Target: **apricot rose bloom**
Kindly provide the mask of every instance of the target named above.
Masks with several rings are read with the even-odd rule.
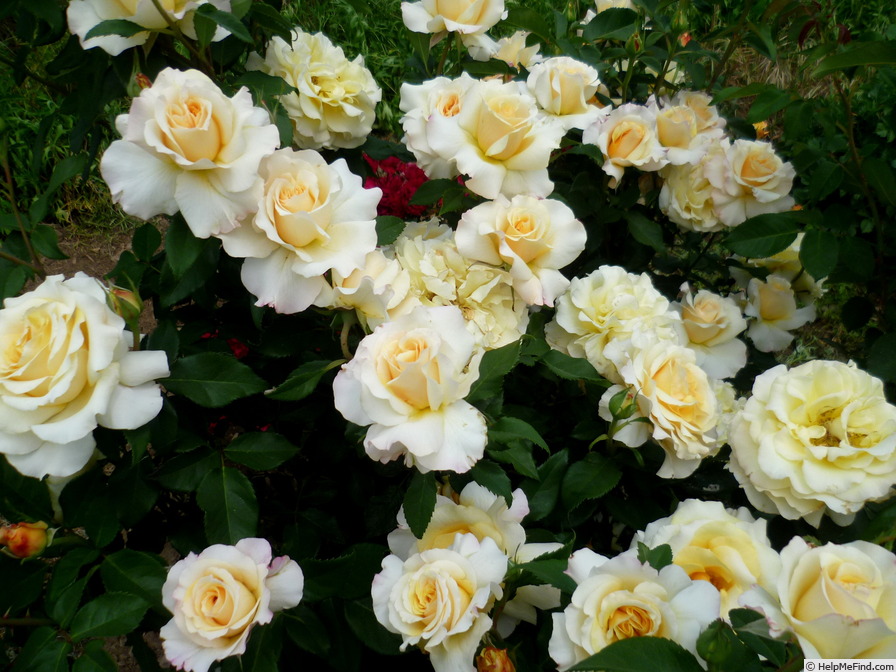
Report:
[[[364,189],[361,178],[350,171],[344,159],[338,159],[329,165],[315,150],[295,151],[287,148],[277,151],[262,162],[259,171],[263,186],[254,220],[220,236],[225,250],[232,256],[246,258],[240,274],[245,287],[258,298],[257,306],[269,305],[281,313],[290,314],[304,310],[314,303],[327,303],[330,288],[323,274],[334,269],[344,277],[363,266],[367,255],[376,248],[375,210],[383,192],[378,188]]]
[[[235,546],[212,545],[197,555],[192,553],[172,566],[162,589],[162,601],[174,616],[160,631],[165,655],[176,669],[194,672],[206,672],[213,663],[227,657],[244,653],[249,635],[256,624],[262,625],[271,621],[275,612],[298,605],[302,597],[304,585],[303,573],[297,563],[285,556],[273,558],[270,543],[257,537],[240,540]]]
[[[583,135],[583,142],[597,145],[604,156],[602,169],[611,179],[610,184],[613,188],[618,185],[627,167],[634,167],[642,171],[657,171],[668,164],[666,148],[658,141],[656,115],[649,108],[636,104],[623,104],[584,130]]]
[[[554,299],[569,286],[569,282],[559,270],[576,259],[584,249],[587,235],[584,227],[566,204],[553,199],[540,199],[526,195],[519,195],[510,200],[500,195],[495,201],[481,204],[464,213],[457,227],[455,238],[459,251],[467,257],[495,265],[508,264],[514,289],[530,305],[553,305]]]
[[[256,54],[251,55],[247,66],[281,78],[297,90],[278,97],[293,124],[293,140],[301,149],[352,148],[362,145],[370,133],[375,119],[375,107],[382,97],[382,92],[360,55],[350,62],[342,50],[321,33],[310,34],[296,28],[292,34],[292,42],[288,43],[278,36],[274,36],[267,46],[264,61]]]
[[[490,537],[481,541],[471,534],[457,534],[450,547],[429,549],[413,555],[405,561],[392,554],[383,560],[382,571],[374,577],[371,591],[374,612],[378,621],[391,632],[402,635],[402,651],[409,646],[419,646],[428,653],[435,672],[455,672],[473,669],[474,657],[482,636],[493,626],[488,612],[496,599],[502,596],[501,584],[507,569],[507,558]]]
[[[162,397],[155,379],[169,375],[166,354],[160,351],[129,351],[132,339],[123,319],[106,306],[106,292],[97,280],[80,273],[65,281],[61,275],[50,276],[34,290],[6,301],[0,313],[0,450],[15,469],[34,478],[71,476],[84,467],[95,453],[93,430],[100,426],[115,429],[137,429],[155,417],[162,408]]]
[[[367,454],[373,459],[385,463],[403,456],[408,466],[415,466],[422,472],[448,470],[460,473],[468,471],[483,455],[487,439],[485,419],[477,409],[463,399],[477,378],[482,351],[475,347],[474,337],[467,331],[460,309],[454,306],[419,307],[410,313],[380,325],[361,341],[352,360],[342,366],[333,384],[336,409],[350,422],[369,427],[364,443]]]
[[[789,519],[802,518],[817,528],[826,513],[841,525],[849,524],[865,503],[889,498],[896,480],[896,406],[887,402],[881,381],[853,365],[835,361],[815,360],[789,370],[783,365],[772,368],[755,378],[752,395],[732,422],[729,440],[732,449],[729,466],[753,505],[761,511],[779,514]]]
[[[553,630],[548,646],[549,654],[563,671],[617,641],[640,636],[652,636],[670,639],[694,653],[699,633],[719,615],[719,593],[710,582],[691,580],[680,566],[670,564],[659,571],[639,561],[634,551],[627,551],[611,559],[601,556],[586,548],[575,552],[570,558],[567,572],[578,583],[570,603],[563,612],[553,614]]]
[[[751,606],[764,612],[774,631],[792,630],[796,634],[806,658],[876,659],[896,657],[896,555],[878,545],[863,541],[855,541],[840,545],[833,543],[812,547],[799,537],[795,537],[781,552],[782,570],[771,594],[754,591]]]
[[[680,503],[671,516],[650,523],[643,531],[637,532],[632,542],[633,549],[640,542],[652,548],[665,544],[670,545],[673,555],[673,563],[685,570],[691,579],[708,581],[721,592],[721,616],[726,618],[729,611],[740,606],[739,598],[757,584],[772,593],[782,565],[776,551],[772,548],[766,532],[766,520],[754,518],[746,508],[726,509],[720,502],[689,499]]]
[[[700,290],[693,295],[686,283],[682,289],[687,291],[681,302],[674,304],[681,314],[683,326],[688,338],[686,346],[696,352],[698,364],[713,378],[721,379],[732,377],[746,364],[747,354],[746,344],[736,336],[746,329],[747,324],[738,305],[733,299],[720,296],[707,290]]]
[[[151,87],[145,89],[134,99],[129,113],[117,116],[115,124],[123,139],[112,142],[101,159],[100,170],[114,198],[128,214],[145,219],[161,214],[172,215],[180,211],[195,236],[205,238],[232,230],[257,208],[257,170],[262,158],[272,153],[279,145],[279,133],[265,110],[253,105],[250,93],[244,86],[230,99],[204,74],[196,70],[180,71],[169,68],[160,73]]]

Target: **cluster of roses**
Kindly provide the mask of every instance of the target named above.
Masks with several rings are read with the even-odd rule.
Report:
[[[570,556],[567,573],[577,584],[567,607],[554,613],[548,653],[563,671],[615,642],[642,635],[672,639],[695,655],[698,636],[716,619],[727,619],[731,610],[744,606],[762,611],[774,634],[795,632],[808,658],[890,657],[896,649],[896,634],[891,627],[896,611],[887,599],[896,589],[895,555],[866,541],[811,547],[798,536],[779,554],[770,546],[764,519],[754,519],[746,509],[730,510],[717,502],[685,500],[670,517],[653,522],[635,535],[630,549],[610,559],[583,547]],[[521,567],[560,548],[560,543],[527,544],[522,521],[529,511],[525,495],[518,489],[509,504],[474,482],[458,493],[440,494],[431,520],[421,538],[414,537],[399,514],[399,528],[389,535],[390,551],[372,585],[373,608],[378,620],[389,630],[402,636],[402,649],[415,645],[427,653],[436,672],[469,669],[486,633],[493,630],[479,656],[495,655],[495,644],[510,634],[520,621],[536,622],[537,610],[556,610],[560,605],[560,590],[548,585],[519,585],[511,580],[510,567]],[[673,563],[657,569],[639,558],[639,547],[653,548],[669,545]]]

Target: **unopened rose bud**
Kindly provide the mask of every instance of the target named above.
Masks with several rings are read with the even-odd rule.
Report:
[[[693,39],[689,32],[685,32],[680,35],[679,40],[682,47],[686,46]]]
[[[515,667],[510,658],[507,650],[498,648],[491,646],[487,646],[481,652],[476,661],[476,666],[477,672],[515,672]]]
[[[23,522],[16,524],[3,526],[0,530],[0,543],[5,544],[4,552],[18,558],[28,558],[41,554],[49,542],[50,536],[48,532],[48,525],[44,522],[31,523]]]
[[[135,76],[135,80],[140,89],[146,89],[152,87],[152,82],[148,76],[142,73],[137,73]]]
[[[129,327],[138,320],[143,310],[144,305],[142,300],[136,292],[116,286],[112,286],[107,293],[107,303],[111,309],[125,320]]]

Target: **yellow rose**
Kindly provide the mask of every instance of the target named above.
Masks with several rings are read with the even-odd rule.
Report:
[[[565,129],[576,128],[583,129],[595,121],[601,113],[600,108],[590,103],[600,84],[597,71],[589,65],[568,57],[554,57],[531,67],[526,83],[527,87],[543,110],[551,115],[556,116]]]
[[[666,151],[657,136],[657,127],[655,114],[646,107],[634,104],[623,104],[584,130],[583,142],[598,145],[605,158],[602,168],[611,178],[611,186],[617,185],[626,167],[635,167],[643,171],[657,171],[667,165]]]
[[[405,26],[411,31],[423,33],[457,32],[463,35],[474,35],[481,34],[496,24],[506,14],[504,10],[504,0],[422,0],[418,2],[401,2],[402,15]]]

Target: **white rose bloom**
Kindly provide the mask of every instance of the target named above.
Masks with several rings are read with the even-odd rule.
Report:
[[[746,403],[746,397],[739,397],[735,388],[730,382],[716,379],[712,381],[718,404],[720,416],[717,432],[719,441],[723,445],[729,443],[730,429],[733,422],[736,416],[743,408]]]
[[[545,59],[539,54],[540,44],[526,45],[527,37],[531,34],[526,31],[520,30],[507,37],[503,37],[495,42],[483,34],[477,44],[470,41],[465,41],[466,45],[471,56],[474,60],[485,61],[492,59],[502,60],[512,67],[519,69],[520,66],[527,68]]]
[[[418,2],[402,2],[401,6],[403,22],[408,29],[414,32],[425,33],[457,32],[463,36],[482,34],[506,16],[503,0],[422,0]]]
[[[415,305],[438,306],[454,305],[460,308],[469,331],[484,349],[494,349],[518,340],[525,333],[529,316],[525,301],[514,292],[512,275],[503,269],[470,260],[459,252],[452,238],[449,226],[431,224],[421,227],[409,226],[395,242],[395,257],[410,276],[410,287],[407,300],[390,315],[401,314]]]
[[[848,524],[867,501],[879,501],[888,498],[896,481],[896,407],[886,402],[882,382],[850,364],[833,361],[815,360],[789,370],[783,365],[772,368],[756,378],[751,397],[733,421],[729,438],[732,450],[729,466],[754,506],[761,511],[779,514],[789,519],[803,518],[817,528],[823,515],[828,514],[839,524]]]
[[[696,164],[672,165],[666,166],[660,173],[663,180],[658,202],[660,210],[683,230],[709,233],[725,230],[725,226],[716,213],[713,198],[714,189],[706,175],[706,166],[712,153],[722,149],[711,148]]]
[[[750,280],[747,290],[747,302],[743,312],[752,319],[747,334],[759,351],[766,352],[774,352],[786,349],[795,338],[790,332],[816,319],[816,310],[813,304],[797,309],[796,298],[790,284],[785,278],[770,274],[765,281],[755,278]]]
[[[696,114],[698,123],[697,129],[699,133],[708,133],[715,135],[724,130],[726,123],[725,119],[720,117],[717,107],[711,104],[712,97],[704,92],[696,91],[680,90],[672,97],[670,104],[674,106],[685,106],[689,108]]]
[[[263,187],[255,219],[220,237],[226,253],[234,257],[246,257],[241,274],[244,285],[258,298],[257,306],[271,305],[280,313],[296,313],[316,302],[327,304],[330,288],[323,274],[334,269],[345,277],[364,265],[366,256],[376,248],[375,216],[381,193],[379,188],[363,189],[361,177],[350,172],[343,158],[330,165],[314,150],[281,149],[264,160],[259,169]]]
[[[143,90],[133,101],[129,113],[116,117],[116,127],[123,138],[112,143],[101,158],[100,171],[116,202],[129,214],[145,220],[160,214],[172,215],[180,211],[195,236],[203,238],[232,230],[257,207],[257,173],[259,162],[279,145],[279,134],[265,110],[254,106],[248,90],[243,87],[230,99],[204,74],[195,70],[183,72],[168,68],[160,73],[151,87]]]
[[[410,276],[393,257],[386,256],[383,250],[375,249],[366,256],[363,266],[348,275],[343,275],[334,269],[331,273],[332,289],[325,307],[354,309],[365,328],[372,329],[390,318],[390,315],[398,315],[410,311],[403,308],[405,304],[411,303],[418,304],[410,294]],[[320,295],[317,303],[321,306]]]
[[[382,569],[374,578],[371,590],[374,612],[378,621],[389,631],[402,636],[402,651],[409,646],[418,646],[428,653],[435,672],[450,672],[473,670],[474,657],[482,637],[493,625],[487,613],[502,594],[501,584],[507,569],[507,558],[490,537],[481,541],[471,534],[457,534],[450,548],[434,548],[412,555],[406,561],[392,554],[383,560]]]
[[[362,340],[352,360],[342,366],[334,382],[335,406],[347,420],[369,428],[364,443],[369,457],[385,463],[404,456],[407,466],[416,466],[422,473],[434,470],[468,471],[483,455],[487,439],[485,419],[477,409],[463,399],[477,378],[482,351],[477,348],[458,307],[446,306],[433,308],[419,307],[409,314],[382,324]]]
[[[609,109],[599,107],[592,102],[600,84],[597,71],[589,65],[568,57],[552,57],[530,68],[526,84],[529,91],[535,98],[540,107],[567,130],[573,128],[584,129],[592,124],[601,116],[609,113]]]
[[[481,204],[464,213],[457,227],[455,238],[458,249],[464,256],[493,265],[509,264],[514,289],[528,304],[553,306],[553,300],[569,286],[569,282],[559,270],[576,259],[584,249],[587,235],[584,226],[564,203],[553,199],[540,199],[526,195],[519,195],[510,200],[500,196],[494,201]]]
[[[84,467],[94,454],[95,443],[92,432],[98,425],[114,429],[137,429],[153,419],[162,408],[162,395],[154,379],[169,376],[167,358],[162,351],[129,351],[132,340],[123,320],[106,305],[106,292],[97,280],[80,273],[65,282],[61,275],[49,276],[34,290],[6,300],[0,314],[0,451],[18,472],[35,478],[72,476]]]
[[[617,366],[624,364],[639,334],[678,345],[686,342],[679,315],[672,310],[668,301],[656,290],[647,274],[636,275],[627,273],[622,267],[603,266],[584,278],[574,278],[566,292],[557,298],[554,318],[545,328],[547,341],[553,348],[570,355],[587,359],[601,375],[614,382],[622,383]]]
[[[637,349],[626,364],[620,367],[621,379],[638,394],[635,400],[641,416],[650,420],[651,436],[666,452],[665,460],[657,474],[663,478],[685,478],[698,468],[702,459],[716,454],[721,446],[717,429],[720,418],[715,390],[705,371],[697,365],[695,352],[685,347],[657,340],[649,346]]]
[[[780,252],[767,258],[744,259],[735,257],[746,265],[766,269],[771,274],[784,278],[790,282],[793,289],[805,302],[812,302],[823,294],[823,281],[815,280],[803,267],[799,257],[804,232],[800,232],[789,246]],[[744,269],[731,266],[729,270],[732,277],[739,286],[746,288],[752,276]]]
[[[362,145],[370,133],[375,119],[375,106],[381,99],[382,93],[360,55],[350,62],[342,50],[321,33],[311,34],[295,29],[292,34],[292,43],[288,44],[278,36],[273,37],[267,46],[263,62],[256,54],[251,55],[246,67],[279,77],[298,90],[278,97],[293,123],[293,140],[302,149],[340,148],[353,148]]]
[[[418,166],[432,179],[441,179],[456,176],[458,172],[453,151],[441,156],[432,147],[430,137],[434,130],[447,124],[455,124],[462,108],[467,91],[478,82],[464,72],[459,78],[438,77],[418,85],[403,83],[400,90],[400,109],[405,113],[401,120],[405,135],[402,141],[414,155]],[[440,123],[434,125],[430,123],[434,119],[441,119]]]
[[[454,156],[458,172],[470,176],[465,184],[472,192],[492,200],[500,193],[508,197],[524,193],[542,197],[550,194],[553,188],[547,169],[552,151],[559,148],[561,138],[565,132],[561,125],[546,119],[539,113],[534,98],[523,92],[519,83],[490,80],[479,82],[468,90],[456,119],[439,116],[430,119],[429,141],[434,152],[443,157]]]
[[[698,363],[712,378],[722,379],[732,377],[746,364],[747,354],[746,344],[736,337],[748,327],[737,303],[732,299],[723,297],[706,290],[699,290],[696,295],[692,294],[689,287],[683,286],[686,294],[680,303],[672,303],[681,315],[684,329],[688,337],[687,347],[695,351]]]
[[[570,559],[568,572],[578,584],[568,607],[561,613],[553,613],[553,630],[548,646],[549,654],[563,671],[617,641],[640,636],[653,636],[671,639],[695,654],[697,637],[719,614],[720,597],[716,588],[707,581],[692,581],[680,567],[671,564],[659,571],[638,561],[636,553],[627,551],[610,560],[587,549],[580,549]]]
[[[796,172],[790,163],[782,161],[769,143],[760,141],[737,140],[732,143],[726,138],[721,141],[721,151],[711,153],[705,168],[705,174],[713,186],[713,202],[720,220],[725,226],[736,226],[747,219],[761,214],[776,213],[790,210],[796,201],[789,195]]]
[[[796,536],[781,552],[782,570],[772,594],[756,591],[746,597],[754,599],[751,607],[764,612],[774,631],[794,631],[806,658],[843,659],[896,659],[896,555],[879,546],[865,541],[855,541],[841,545],[830,543],[820,546],[811,546]]]
[[[583,135],[583,142],[597,145],[604,156],[603,171],[611,177],[611,186],[617,186],[623,175],[625,168],[633,166],[642,171],[657,171],[668,164],[667,153],[657,136],[656,115],[647,107],[628,103],[620,106],[584,130]]]
[[[754,518],[746,508],[727,509],[719,502],[711,502],[689,499],[680,503],[672,515],[649,524],[643,532],[637,532],[631,544],[634,549],[640,541],[652,549],[665,543],[671,547],[674,564],[683,568],[691,579],[708,581],[719,590],[721,598],[721,617],[727,617],[729,611],[740,606],[739,597],[757,585],[773,593],[782,565],[777,553],[771,546],[766,531],[766,520]]]
[[[71,0],[66,11],[69,31],[78,36],[83,49],[99,48],[114,56],[129,48],[145,44],[154,31],[167,31],[169,27],[168,21],[158,10],[151,0]],[[196,8],[204,4],[210,4],[222,11],[231,12],[231,0],[160,0],[159,4],[173,22],[189,37],[197,39],[193,21]],[[128,37],[117,35],[103,35],[86,39],[87,33],[98,24],[108,20],[127,20],[148,29]],[[219,41],[231,33],[218,25],[211,41]]]
[[[273,559],[270,544],[264,539],[248,538],[240,541],[234,546],[212,545],[198,555],[191,553],[171,567],[162,590],[163,603],[174,616],[160,631],[165,656],[176,669],[194,672],[206,672],[214,662],[245,652],[247,640],[254,625],[270,623],[274,612],[298,605],[302,597],[304,585],[303,573],[294,561],[284,556]]]

